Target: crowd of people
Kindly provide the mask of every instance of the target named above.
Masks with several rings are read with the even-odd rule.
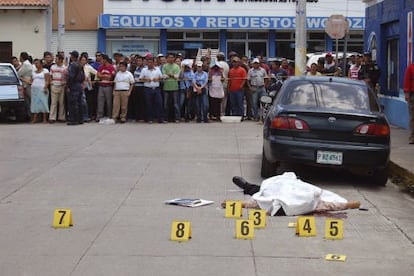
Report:
[[[139,121],[150,123],[185,122],[193,121],[206,123],[216,121],[220,122],[223,115],[232,116],[239,116],[244,120],[259,120],[259,98],[266,94],[273,79],[285,80],[294,73],[294,65],[286,59],[272,61],[269,66],[260,55],[251,60],[234,52],[228,53],[229,63],[225,59],[225,53],[219,52],[214,60],[209,55],[196,59],[186,59],[180,54],[159,54],[155,56],[151,54],[124,56],[120,53],[115,53],[112,58],[101,52],[95,52],[95,58],[90,58],[86,52],[71,51],[68,58],[62,51],[55,55],[45,51],[42,59],[34,59],[26,52],[22,52],[19,58],[13,56],[12,61],[23,84],[28,118],[34,123],[41,121],[45,123],[66,122],[70,126],[92,121],[98,122],[108,118],[120,123]],[[346,76],[357,79],[371,79],[370,85],[376,80],[368,74],[368,59],[361,60],[361,56],[351,57],[347,67]],[[337,74],[338,65],[334,62],[331,54],[327,54],[324,59],[308,68],[308,75],[324,75]]]

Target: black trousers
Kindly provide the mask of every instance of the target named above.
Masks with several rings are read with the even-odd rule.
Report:
[[[69,114],[69,122],[76,122],[83,123],[82,100],[83,93],[81,84],[78,84],[71,87],[69,87],[68,96],[68,100],[69,100],[68,104]]]

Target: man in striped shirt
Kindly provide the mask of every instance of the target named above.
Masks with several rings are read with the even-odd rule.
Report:
[[[64,103],[65,95],[66,77],[67,73],[67,67],[63,63],[64,57],[60,55],[56,55],[56,63],[52,65],[50,69],[51,79],[51,103],[49,119],[49,123],[53,123],[57,120],[61,121],[65,121],[66,117],[65,107]]]

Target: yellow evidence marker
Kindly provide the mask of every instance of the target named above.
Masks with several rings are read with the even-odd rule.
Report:
[[[343,263],[346,259],[346,255],[331,254],[327,254],[325,258],[325,260],[332,261],[343,261]]]
[[[73,224],[71,209],[63,208],[58,208],[54,210],[53,227],[56,228],[67,228],[74,225]]]
[[[336,240],[343,239],[343,223],[344,223],[342,219],[326,219],[325,228],[325,238],[328,239]]]
[[[240,220],[236,220],[236,238],[239,239],[253,239],[254,237],[254,224],[253,220],[238,219]]]
[[[266,212],[265,210],[253,209],[251,210],[249,210],[249,220],[252,220],[255,228],[265,228],[266,224]]]
[[[242,217],[242,202],[240,201],[235,201],[227,200],[226,203],[225,217],[228,218],[238,218]]]
[[[316,236],[316,228],[315,217],[311,216],[301,216],[297,218],[296,230],[296,234],[302,237]]]
[[[188,221],[173,221],[171,229],[171,240],[174,241],[180,241],[178,242],[184,241],[188,241],[191,237],[192,236],[191,229],[191,223]]]

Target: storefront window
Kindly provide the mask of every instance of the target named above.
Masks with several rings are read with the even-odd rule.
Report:
[[[187,31],[189,32],[167,32],[167,51],[173,53],[181,53],[186,58],[192,58],[196,57],[199,48],[207,49],[206,48],[218,49],[219,45],[219,33],[215,31],[211,32]]]
[[[227,39],[246,39],[247,37],[247,33],[245,32],[227,32]]]

